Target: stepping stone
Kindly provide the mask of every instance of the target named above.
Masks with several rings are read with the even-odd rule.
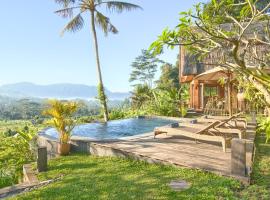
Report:
[[[176,191],[180,191],[184,190],[189,189],[191,185],[185,181],[183,180],[175,180],[171,181],[169,185],[170,187],[171,188]]]

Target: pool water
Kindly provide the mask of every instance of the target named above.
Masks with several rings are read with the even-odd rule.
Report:
[[[157,118],[142,118],[144,119],[136,118],[131,118],[129,119],[110,121],[106,123],[92,123],[80,125],[75,127],[72,133],[73,136],[78,136],[91,138],[96,139],[119,139],[117,138],[132,136],[141,134],[153,131],[154,128],[157,127],[166,125],[177,122],[174,120],[165,119]],[[53,137],[58,138],[58,134],[54,128],[50,128],[52,129],[48,129],[45,133]]]

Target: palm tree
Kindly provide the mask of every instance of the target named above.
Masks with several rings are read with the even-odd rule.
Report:
[[[91,28],[93,35],[95,52],[97,68],[99,83],[98,87],[99,93],[98,91],[99,96],[98,97],[103,108],[104,114],[104,120],[108,122],[108,116],[107,101],[104,89],[102,78],[101,68],[100,64],[98,43],[96,29],[96,25],[100,26],[106,37],[109,32],[115,34],[119,33],[118,32],[117,28],[111,23],[109,18],[97,10],[102,6],[105,6],[109,11],[114,12],[120,13],[124,11],[128,11],[138,9],[142,7],[129,3],[117,1],[90,0],[55,0],[56,3],[60,4],[63,8],[55,12],[56,13],[65,18],[71,18],[71,21],[63,28],[62,34],[67,31],[71,32],[75,32],[81,30],[84,25],[84,20],[81,14],[90,13]],[[76,13],[75,18],[73,15],[77,10],[77,15]]]
[[[65,155],[69,154],[70,150],[70,140],[72,132],[76,124],[76,120],[73,118],[79,107],[79,105],[77,102],[73,102],[54,100],[49,100],[48,103],[48,107],[43,111],[43,115],[50,116],[52,120],[48,121],[48,123],[54,126],[57,131],[59,135],[58,152],[61,155]]]
[[[153,93],[151,89],[148,84],[140,84],[136,85],[132,93],[131,99],[132,101],[132,106],[137,109],[142,109],[142,107],[151,101],[153,97]]]
[[[65,102],[57,100],[49,100],[48,103],[48,107],[43,111],[43,115],[50,116],[52,119],[48,122],[55,127],[58,132],[59,136],[60,143],[68,143],[70,139],[71,133],[74,128],[76,124],[76,122],[73,118],[79,107],[79,104],[75,102],[71,102],[65,101]]]

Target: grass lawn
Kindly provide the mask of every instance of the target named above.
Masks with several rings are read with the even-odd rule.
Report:
[[[41,173],[38,177],[42,180],[54,178],[62,174],[64,175],[63,179],[50,185],[13,198],[14,199],[77,199],[159,199],[208,199],[265,199],[270,200],[270,144],[264,144],[264,139],[261,135],[256,138],[257,149],[256,160],[252,177],[253,185],[246,187],[242,186],[238,181],[208,173],[196,170],[149,164],[132,160],[116,158],[104,158],[85,155],[73,155],[52,160],[49,164],[49,171],[45,173]],[[176,192],[167,187],[171,180],[180,180],[185,180],[192,184],[191,188],[180,192]]]
[[[73,155],[66,157],[60,158],[50,161],[49,172],[40,174],[40,179],[44,180],[53,178],[61,174],[65,175],[62,180],[40,189],[17,197],[17,199],[106,199],[192,199],[215,199],[215,197],[233,199],[236,191],[240,189],[240,184],[236,181],[196,170],[184,169],[166,166],[154,165],[125,159],[115,158],[105,158],[83,155]],[[191,188],[182,192],[175,192],[168,187],[168,183],[172,180],[178,179],[184,179],[192,184]]]
[[[253,168],[253,172],[251,177],[252,181],[252,185],[246,188],[242,191],[241,192],[241,197],[245,199],[250,199],[254,200],[261,199],[269,200],[270,198],[270,144],[265,144],[265,137],[261,135],[257,135],[255,143],[256,143],[256,155],[254,164]]]

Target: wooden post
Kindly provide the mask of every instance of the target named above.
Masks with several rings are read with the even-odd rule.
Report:
[[[232,116],[232,108],[231,93],[231,73],[229,73],[228,76],[227,90],[227,94],[228,100],[227,99],[228,103],[228,106],[229,116]]]
[[[43,146],[44,147],[39,147],[38,149],[37,162],[37,166],[38,172],[42,172],[47,171],[47,147]]]
[[[257,120],[256,119],[256,111],[251,111],[251,123],[256,124]]]
[[[242,177],[246,176],[246,141],[242,139],[234,138],[231,142],[231,173],[234,175],[238,176],[242,176]]]
[[[202,103],[201,103],[203,111],[204,109],[204,83],[202,83],[201,95],[201,99]]]
[[[194,104],[194,85],[193,80],[190,84],[190,95],[191,93],[190,102],[191,108],[195,109]]]

